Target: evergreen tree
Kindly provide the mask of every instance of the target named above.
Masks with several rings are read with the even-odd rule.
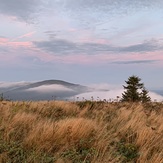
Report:
[[[143,103],[146,102],[150,102],[151,100],[150,95],[149,97],[148,92],[145,87],[143,87],[141,95],[141,100]]]
[[[124,82],[126,82],[126,86],[123,86],[126,91],[125,90],[123,94],[122,92],[122,97],[121,101],[125,101],[129,102],[129,101],[133,102],[144,101],[142,102],[149,101],[150,97],[148,95],[147,96],[148,92],[145,88],[143,83],[139,82],[142,80],[140,78],[134,75],[132,76],[130,76],[127,81]]]

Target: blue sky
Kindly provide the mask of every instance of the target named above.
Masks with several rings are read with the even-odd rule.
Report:
[[[137,0],[133,1],[127,0],[56,0],[0,0],[0,67],[1,81],[34,81],[50,79],[59,79],[75,83],[86,84],[97,83],[124,84],[124,81],[131,75],[138,75],[148,88],[162,88],[163,78],[162,72],[163,68],[163,4],[163,0]]]

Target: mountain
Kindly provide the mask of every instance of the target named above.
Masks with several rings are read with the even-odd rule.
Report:
[[[75,100],[84,100],[82,99],[91,100],[104,100],[104,99],[113,101],[119,97],[121,98],[121,96],[124,90],[120,87],[103,84],[92,85],[88,87],[77,84],[75,84],[60,80],[43,80],[45,81],[33,82],[24,82],[8,83],[2,82],[4,83],[0,83],[0,94],[4,93],[3,94],[4,99],[15,100],[32,101],[41,100]],[[158,101],[163,101],[163,91],[159,90],[151,91],[149,91],[149,94],[152,100],[153,101],[157,100]]]
[[[6,83],[1,83],[0,86],[0,91],[1,95],[3,92],[3,97],[7,99],[14,100],[29,100],[27,101],[34,100],[51,100],[53,99],[64,100],[66,99],[74,96],[81,93],[88,92],[89,90],[89,88],[88,87],[77,84],[75,84],[59,80],[44,80],[46,81],[34,82],[30,82],[12,83],[4,84]]]
[[[25,86],[31,83],[32,82],[12,82],[14,83],[10,82],[12,83],[8,82],[0,82],[0,93],[1,93],[11,90],[24,86]]]

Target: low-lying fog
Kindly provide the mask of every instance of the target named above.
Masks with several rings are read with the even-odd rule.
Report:
[[[98,84],[92,84],[87,86],[83,86],[79,85],[56,80],[49,80],[51,81],[35,82],[24,82],[6,83],[4,82],[0,83],[0,94],[4,93],[3,94],[4,98],[6,98],[12,100],[51,100],[55,99],[60,100],[79,100],[77,101],[86,100],[105,100],[110,101],[119,100],[121,97],[124,90],[122,86],[120,85],[111,85],[106,83]],[[163,97],[161,94],[155,93],[158,91],[149,91],[149,96],[151,97],[152,101],[163,101]]]

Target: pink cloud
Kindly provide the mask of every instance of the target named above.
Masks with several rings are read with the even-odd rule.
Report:
[[[30,42],[25,41],[27,42],[24,41],[23,42],[21,41],[10,41],[9,39],[5,38],[0,38],[0,45],[4,47],[5,48],[9,47],[12,48],[18,48],[23,47],[28,48],[32,47],[32,43]]]
[[[151,63],[155,66],[163,66],[163,58],[161,50],[160,52],[145,53],[143,54],[137,53],[133,55],[129,54],[121,54],[121,56],[113,53],[108,54],[88,55],[82,54],[63,56],[60,57],[64,63],[73,64],[87,64],[100,65],[112,63],[116,62],[125,61],[134,61],[140,60],[145,61],[147,60],[156,61],[156,64],[155,62]]]
[[[91,55],[81,54],[61,55],[49,53],[47,53],[33,46],[32,42],[24,41],[25,42],[19,41],[10,41],[10,40],[6,38],[0,37],[0,45],[5,48],[11,50],[8,55],[0,55],[2,60],[6,62],[8,61],[12,62],[12,60],[14,60],[21,63],[21,57],[24,56],[30,57],[37,58],[43,62],[59,63],[74,64],[80,64],[91,65],[89,64],[96,65],[101,65],[116,62],[124,61],[145,60],[158,60],[157,65],[154,62],[153,65],[158,66],[162,66],[163,60],[163,56],[161,51],[156,52],[140,53],[134,53],[134,55],[133,55],[129,53],[121,54],[117,54],[110,52],[107,53],[109,54],[103,54]],[[106,44],[107,40],[103,39],[95,39],[93,43],[97,43]],[[31,35],[33,34],[31,33],[27,33],[26,36]],[[91,39],[89,37],[90,41],[91,43]],[[21,49],[24,48],[24,50]]]
[[[0,37],[0,45],[6,48],[8,47],[13,48],[26,47],[27,48],[32,47],[32,43],[27,41],[26,42],[24,41],[11,41],[7,38]]]
[[[18,37],[11,40],[11,41],[15,41],[19,39],[33,36],[36,32],[34,30],[33,32],[29,32],[20,36],[18,36]]]
[[[8,40],[7,38],[0,37],[0,44],[6,43]]]
[[[32,32],[30,32],[20,36],[18,38],[30,37],[35,33],[37,32],[34,31]]]
[[[6,38],[0,37],[0,43],[4,43],[8,41]]]
[[[8,42],[8,45],[12,47],[13,48],[17,48],[22,47],[29,48],[33,45],[32,44],[31,42]]]

